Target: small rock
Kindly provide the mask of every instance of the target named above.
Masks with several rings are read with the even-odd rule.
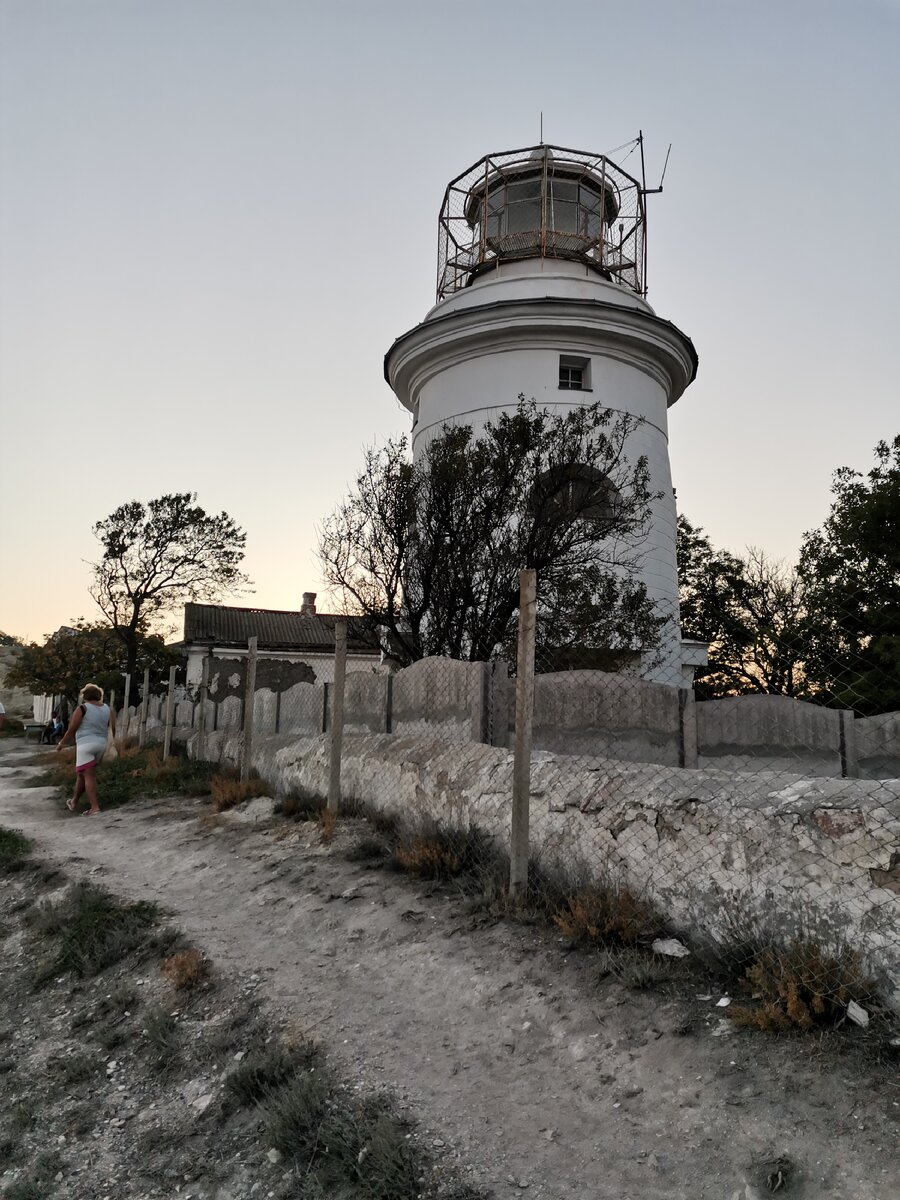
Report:
[[[672,938],[666,939],[657,939],[652,942],[651,948],[653,952],[661,955],[678,958],[690,956],[690,952],[678,939]]]
[[[280,1151],[272,1147],[267,1153],[267,1158],[270,1163],[275,1164],[280,1163],[282,1156]]]
[[[198,1097],[193,1101],[191,1106],[199,1113],[203,1113],[209,1106],[212,1101],[213,1097],[211,1093],[207,1093]]]
[[[723,1008],[728,1007],[731,1002],[731,997],[724,996],[717,1002],[716,1007]]]
[[[869,1023],[869,1016],[866,1010],[862,1008],[859,1004],[851,1000],[847,1007],[847,1017],[856,1024],[862,1027],[866,1027]]]

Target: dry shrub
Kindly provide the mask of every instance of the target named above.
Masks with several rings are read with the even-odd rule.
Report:
[[[209,962],[201,952],[196,949],[174,954],[164,960],[161,966],[162,972],[176,990],[190,990],[205,982],[209,977],[210,971]]]
[[[459,874],[462,869],[461,859],[454,847],[436,837],[420,835],[400,843],[395,849],[393,858],[403,870],[427,879],[447,879]]]
[[[461,875],[476,876],[496,860],[497,850],[491,838],[476,826],[444,826],[440,823],[429,819],[421,822],[417,831],[410,831],[400,839],[394,848],[388,864],[391,868],[413,874],[425,879],[445,880]]]
[[[746,972],[746,980],[758,1005],[731,1005],[728,1011],[729,1018],[738,1026],[755,1028],[768,1032],[782,1032],[836,1024],[845,1017],[848,1004],[852,1001],[859,1003],[869,1000],[874,992],[874,983],[863,975],[858,955],[846,948],[830,956],[815,941],[796,941],[785,947],[768,947],[759,951]]]
[[[247,799],[265,794],[268,789],[264,781],[257,779],[251,779],[243,782],[238,778],[222,774],[214,774],[210,780],[210,791],[215,809],[220,812],[230,809]]]
[[[603,945],[632,945],[653,937],[661,930],[662,920],[650,904],[636,896],[626,888],[607,885],[590,885],[567,898],[566,907],[553,916],[553,920],[561,931],[576,942]]]
[[[319,829],[322,840],[327,843],[331,841],[334,835],[337,819],[337,814],[334,810],[324,807],[319,812],[318,821]]]

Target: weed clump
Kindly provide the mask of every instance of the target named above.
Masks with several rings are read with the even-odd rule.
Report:
[[[176,990],[191,990],[206,982],[210,974],[210,963],[198,949],[190,949],[173,955],[164,959],[161,965],[161,971]]]
[[[834,955],[827,954],[816,941],[796,941],[784,947],[770,946],[759,951],[745,973],[745,981],[758,1003],[751,1005],[731,1005],[727,1013],[737,1026],[755,1028],[768,1032],[787,1032],[793,1030],[807,1030],[815,1026],[834,1026],[846,1017],[847,1007],[851,1002],[862,1003],[870,999],[875,991],[875,984],[863,974],[858,954],[846,948]]]
[[[87,883],[80,883],[73,886],[65,898],[54,904],[42,904],[32,918],[32,924],[42,935],[59,937],[60,944],[54,957],[38,974],[35,983],[40,985],[59,975],[71,972],[80,977],[92,976],[121,961],[134,951],[146,947],[148,930],[157,921],[158,909],[149,902],[120,903],[103,890]]]
[[[553,916],[553,921],[563,933],[577,943],[605,946],[610,945],[632,946],[656,936],[663,924],[660,916],[649,903],[636,896],[627,888],[608,885],[591,885],[569,897],[565,907]]]
[[[143,1030],[150,1066],[158,1075],[167,1076],[173,1073],[177,1066],[181,1055],[182,1047],[180,1032],[175,1018],[163,1009],[155,1008],[148,1013]]]
[[[225,1080],[226,1092],[242,1105],[249,1106],[260,1102],[289,1081],[298,1070],[310,1071],[320,1063],[320,1051],[311,1040],[296,1047],[269,1047],[246,1058]]]
[[[12,871],[17,869],[21,866],[31,850],[33,844],[24,834],[17,830],[0,827],[0,871]]]
[[[247,799],[265,794],[268,790],[266,784],[261,779],[253,779],[242,781],[238,778],[221,773],[215,773],[210,779],[210,791],[216,812],[221,812],[231,809]]]

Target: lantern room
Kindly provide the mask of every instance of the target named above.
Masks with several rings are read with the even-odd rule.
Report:
[[[606,279],[641,295],[645,293],[644,235],[645,225],[643,189],[635,180],[606,157],[543,145],[500,155],[486,156],[448,185],[441,211],[438,290],[439,300],[466,287],[504,261],[534,258],[566,259],[580,262]]]

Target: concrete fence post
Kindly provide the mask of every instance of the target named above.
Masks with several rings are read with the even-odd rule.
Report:
[[[131,684],[131,675],[127,673],[125,675],[123,707],[122,732],[122,737],[123,741],[127,739],[129,730],[129,708]]]
[[[109,695],[109,699],[108,701],[110,709],[113,714],[116,714],[116,710],[115,706],[116,702],[116,690],[111,688]]]
[[[241,783],[249,780],[251,767],[255,702],[258,637],[254,636],[248,639],[248,654],[244,703],[244,713],[240,775]]]
[[[144,670],[140,718],[139,733],[139,746],[143,748],[146,741],[146,736],[149,706],[150,671],[149,667]]]
[[[170,754],[174,716],[174,701],[175,683],[177,667],[173,665],[170,667],[166,705],[165,729],[164,733],[163,756],[164,760],[168,758]]]
[[[840,710],[840,742],[841,776],[845,778],[858,778],[859,772],[858,752],[855,725],[855,713],[851,710]]]
[[[536,571],[525,570],[520,573],[520,591],[516,691],[516,708],[510,858],[510,897],[515,900],[524,898],[528,884],[530,780],[534,699],[534,667],[536,628]]]
[[[693,689],[681,688],[679,692],[679,709],[680,743],[679,765],[686,769],[697,769],[699,758],[698,736],[696,703]]]
[[[344,698],[346,673],[347,621],[339,618],[335,623],[335,653],[330,746],[330,769],[327,808],[332,812],[337,812],[341,796],[341,761],[344,713]]]
[[[210,660],[208,655],[204,655],[201,666],[201,680],[199,694],[199,723],[196,744],[195,756],[198,761],[205,761],[206,750],[207,716],[209,681]]]

